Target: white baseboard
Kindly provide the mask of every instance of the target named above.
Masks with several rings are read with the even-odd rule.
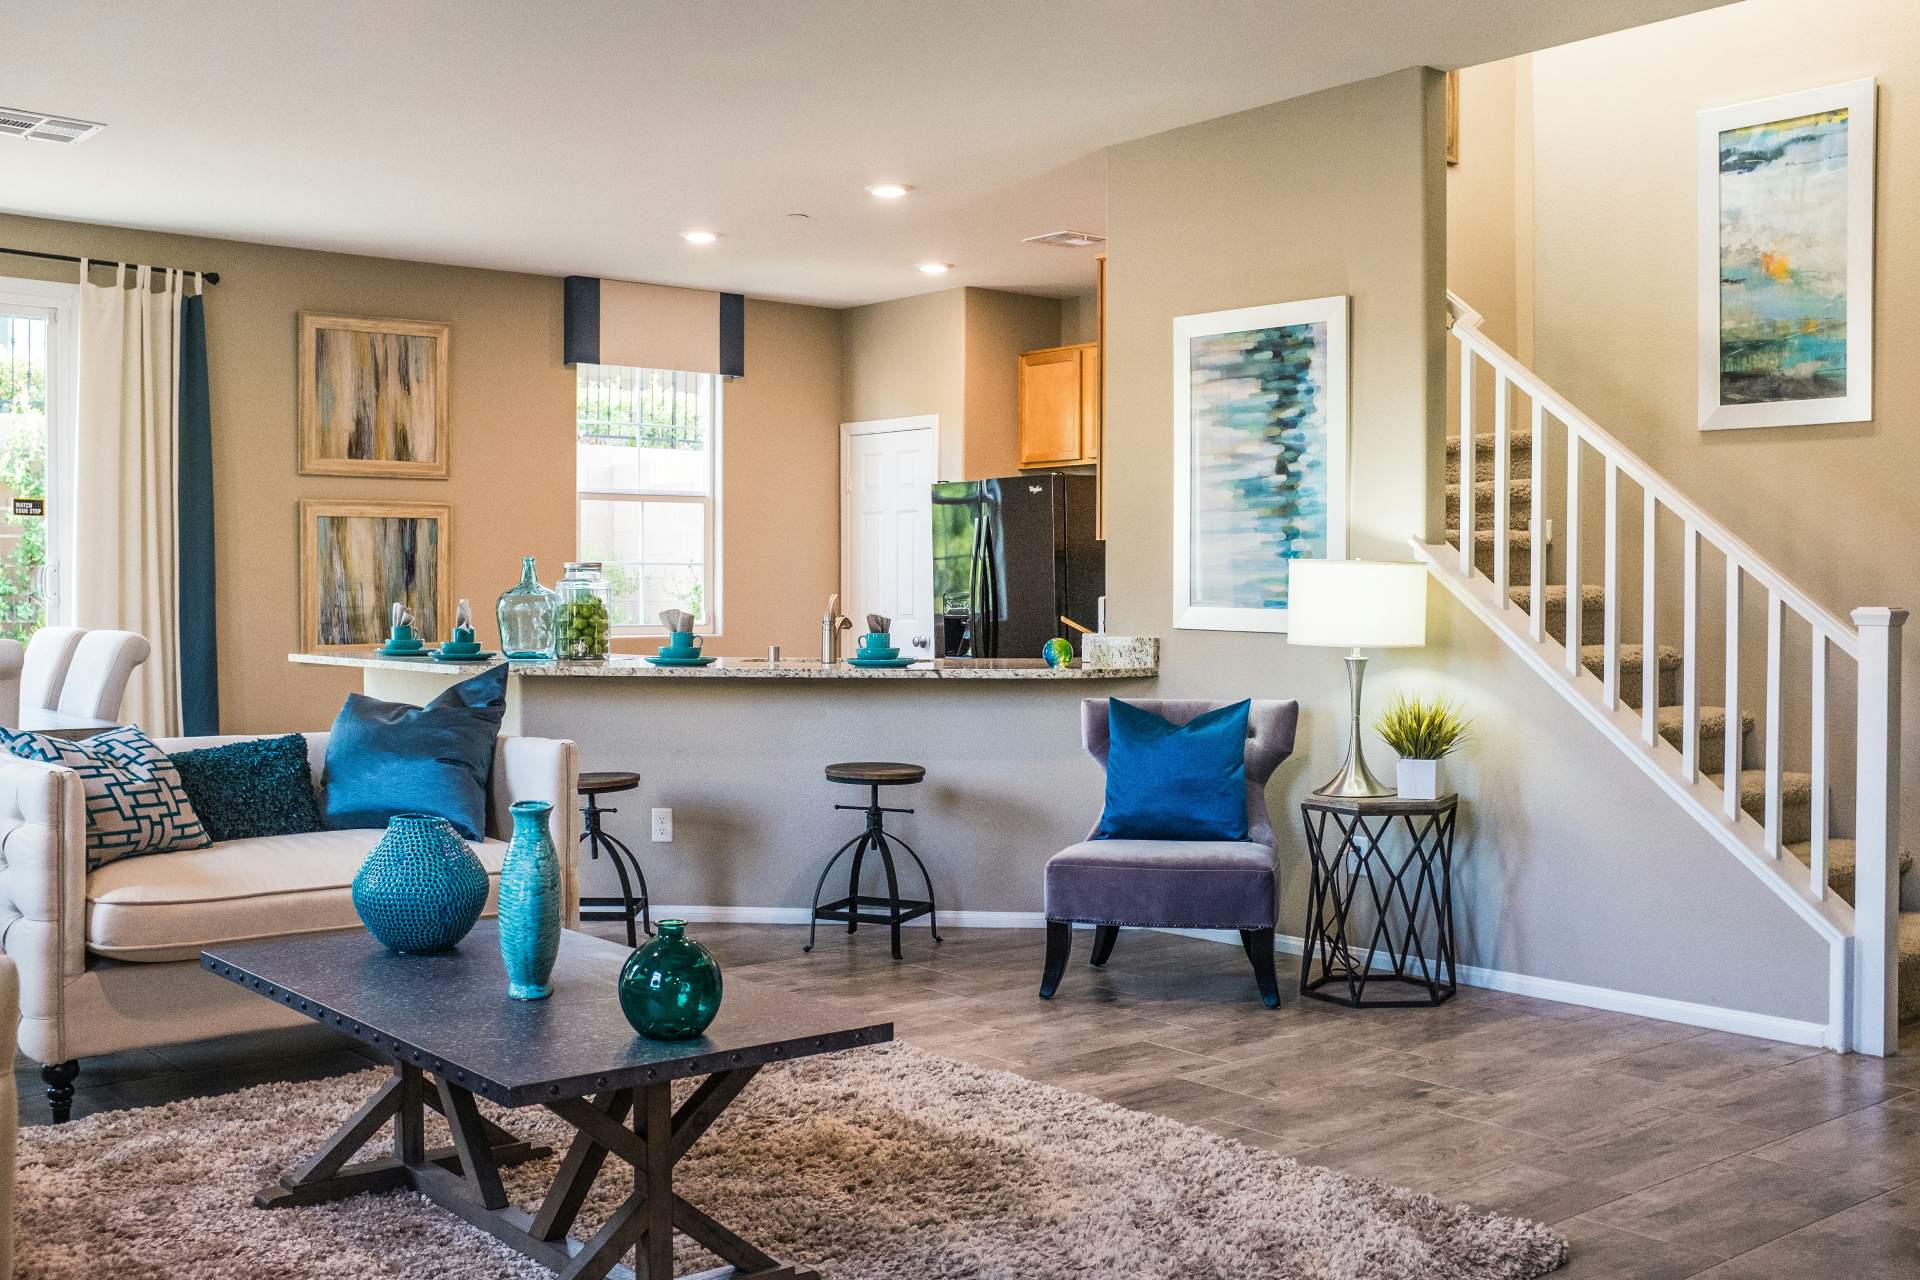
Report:
[[[1830,1038],[1825,1024],[1468,965],[1456,966],[1456,980],[1462,985],[1503,992],[1795,1044],[1824,1047]],[[1239,947],[1239,936],[1231,931],[1171,929],[1164,931]],[[1275,933],[1275,951],[1297,957],[1305,947],[1300,937]]]
[[[661,905],[650,909],[652,919],[678,918],[693,922],[807,925],[812,917],[809,909],[800,907],[682,905]],[[1039,929],[1045,926],[1045,916],[1039,912],[943,910],[939,913],[941,924],[955,927],[1023,929]],[[925,916],[909,922],[906,927],[928,927],[929,921]]]
[[[1455,970],[1459,984],[1800,1045],[1825,1046],[1828,1038],[1825,1024],[1462,964]],[[679,918],[694,922],[805,925],[811,920],[807,907],[663,905],[652,910],[653,919]],[[1039,929],[1046,924],[1041,912],[959,910],[941,912],[942,922],[953,927]],[[1239,936],[1232,931],[1168,929],[1160,931],[1239,947]],[[1275,951],[1296,957],[1304,951],[1301,937],[1276,933]],[[929,921],[924,916],[911,922],[909,927],[925,927]]]

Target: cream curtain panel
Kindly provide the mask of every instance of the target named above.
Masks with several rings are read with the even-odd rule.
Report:
[[[154,289],[153,268],[121,266],[113,285],[93,286],[82,262],[79,316],[78,424],[74,462],[78,516],[74,527],[73,622],[80,627],[126,629],[146,636],[152,656],[130,679],[120,717],[160,737],[181,733],[178,484],[182,272],[165,271],[161,289]]]

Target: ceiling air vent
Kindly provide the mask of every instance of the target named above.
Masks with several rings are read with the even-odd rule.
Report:
[[[0,108],[0,135],[63,143],[76,143],[91,137],[105,126],[99,123],[10,108]]]
[[[1068,248],[1082,248],[1103,245],[1108,241],[1105,236],[1089,232],[1070,230],[1064,230],[1025,238],[1024,243],[1037,244]]]

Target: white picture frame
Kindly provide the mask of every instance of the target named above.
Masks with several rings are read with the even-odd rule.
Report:
[[[1285,605],[1248,603],[1249,596],[1284,599],[1284,586],[1275,587],[1275,565],[1283,582],[1285,562],[1297,558],[1343,559],[1348,555],[1349,381],[1349,298],[1343,295],[1176,317],[1173,324],[1172,347],[1174,386],[1173,439],[1174,464],[1173,617],[1177,629],[1282,633],[1288,628]],[[1294,545],[1267,560],[1265,545],[1282,536],[1274,530],[1287,522],[1250,508],[1234,511],[1222,494],[1233,487],[1232,471],[1257,481],[1263,469],[1283,462],[1263,440],[1247,439],[1223,451],[1221,432],[1235,430],[1250,438],[1252,420],[1228,429],[1219,418],[1227,404],[1244,417],[1250,401],[1244,386],[1238,394],[1211,395],[1205,388],[1240,381],[1221,372],[1221,359],[1235,359],[1231,347],[1202,348],[1198,342],[1274,330],[1296,330],[1287,338],[1256,341],[1313,341],[1308,376],[1315,402],[1307,416],[1314,420],[1301,479],[1287,484],[1324,504],[1314,536],[1288,539]],[[1206,559],[1238,561],[1231,570],[1198,565]],[[1267,413],[1286,413],[1276,396]]]
[[[1872,354],[1876,85],[1868,78],[1702,111],[1698,114],[1698,413],[1700,430],[1714,430],[1865,422],[1872,417]],[[1845,387],[1838,395],[1804,395],[1806,387],[1832,378],[1831,336],[1820,359],[1808,359],[1788,344],[1821,342],[1819,307],[1810,300],[1801,321],[1781,318],[1779,336],[1754,335],[1761,359],[1781,366],[1770,373],[1742,372],[1747,388],[1730,388],[1723,364],[1723,246],[1734,236],[1759,249],[1757,232],[1780,240],[1781,253],[1762,253],[1765,271],[1729,268],[1727,288],[1761,283],[1788,297],[1753,306],[1779,313],[1802,283],[1798,258],[1817,263],[1818,279],[1844,278],[1844,358],[1838,364]],[[1766,145],[1751,148],[1752,167],[1722,175],[1723,135],[1748,133],[1758,141],[1765,127],[1837,112],[1844,112],[1844,172],[1829,176],[1824,191],[1808,188],[1801,163],[1791,198],[1764,201],[1763,179],[1754,176],[1779,155]],[[1762,378],[1778,379],[1788,394],[1764,399]],[[1837,252],[1832,243],[1843,220],[1845,244]],[[1814,144],[1811,130],[1792,141],[1804,147]],[[1834,122],[1815,122],[1813,129],[1833,131]],[[1836,268],[1834,259],[1843,252],[1845,265]],[[1742,202],[1737,213],[1722,206]],[[1845,209],[1836,208],[1844,192]]]

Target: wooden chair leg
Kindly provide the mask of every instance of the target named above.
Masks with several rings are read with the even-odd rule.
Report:
[[[59,1063],[42,1065],[40,1073],[43,1081],[53,1124],[59,1124],[69,1122],[74,1094],[74,1082],[81,1067],[77,1059]]]
[[[1090,960],[1092,967],[1103,967],[1110,957],[1116,943],[1120,927],[1113,925],[1098,925],[1096,929]]]
[[[1252,966],[1263,1004],[1269,1008],[1278,1008],[1279,1000],[1274,955],[1274,932],[1272,928],[1240,931],[1243,944]]]
[[[1048,920],[1047,925],[1047,946],[1044,973],[1039,993],[1042,999],[1052,999],[1063,975],[1070,955],[1072,936],[1072,925],[1066,921]]]

